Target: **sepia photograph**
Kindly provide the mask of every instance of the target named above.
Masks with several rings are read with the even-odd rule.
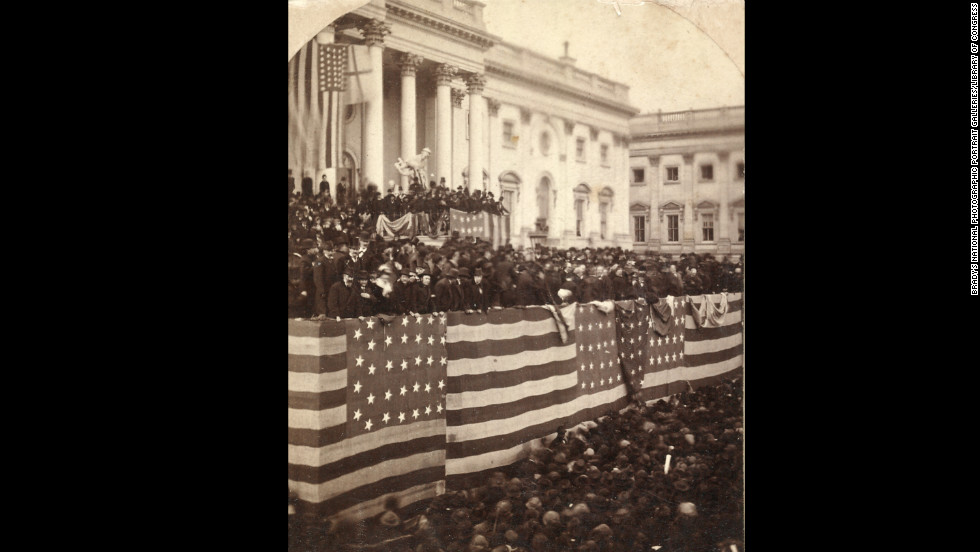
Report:
[[[292,551],[744,551],[745,14],[743,0],[288,0],[288,550]]]

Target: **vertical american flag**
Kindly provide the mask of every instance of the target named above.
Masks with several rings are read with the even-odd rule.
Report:
[[[290,428],[312,426],[323,438],[312,442],[302,434],[290,439],[290,488],[298,492],[300,499],[316,504],[323,515],[343,515],[359,519],[380,513],[386,498],[396,496],[403,506],[442,493],[445,485],[445,398],[446,372],[445,319],[433,316],[383,319],[377,317],[323,322],[321,332],[331,336],[314,350],[321,358],[311,364],[330,366],[328,378],[297,378],[290,381]],[[291,340],[291,357],[301,352],[297,340]],[[298,397],[319,396],[321,401],[300,403]]]
[[[471,213],[450,209],[450,234],[454,231],[459,232],[460,238],[466,238],[475,237],[491,241],[493,236],[492,227],[492,218],[490,214],[486,212]]]
[[[593,305],[580,305],[576,321],[577,361],[579,365],[579,384],[582,391],[590,393],[616,388],[622,385],[619,352],[617,341],[617,321],[612,313],[606,314]]]
[[[344,91],[346,82],[347,63],[348,55],[347,50],[348,46],[344,44],[326,44],[320,45],[319,68],[319,87],[321,92],[336,91]]]
[[[637,303],[633,318],[629,321],[636,327],[635,331],[636,344],[641,348],[643,361],[642,373],[638,362],[636,368],[637,374],[630,374],[631,378],[636,376],[640,385],[638,391],[642,400],[647,401],[688,390],[690,385],[684,380],[682,367],[685,367],[685,326],[686,298],[666,297],[654,305],[646,306]]]

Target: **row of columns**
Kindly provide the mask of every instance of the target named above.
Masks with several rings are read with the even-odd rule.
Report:
[[[362,173],[365,181],[383,187],[385,161],[383,157],[384,134],[383,115],[383,72],[382,51],[384,47],[384,36],[390,33],[390,27],[379,20],[371,19],[359,28],[369,49],[371,64],[371,96],[366,98],[363,167]],[[451,82],[460,70],[451,64],[440,64],[435,67],[436,83],[436,147],[439,176],[446,178],[448,183],[452,185],[452,105]],[[417,155],[416,86],[416,76],[418,68],[425,59],[421,56],[410,53],[403,53],[398,60],[401,73],[400,140],[401,157],[405,160]],[[483,119],[485,111],[485,99],[481,96],[487,79],[481,74],[472,72],[466,79],[470,99],[468,171],[472,183],[476,177],[481,185],[485,162],[483,148]],[[409,178],[402,175],[401,182],[403,189],[407,189]]]

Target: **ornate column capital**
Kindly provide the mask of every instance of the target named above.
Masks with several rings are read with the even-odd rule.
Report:
[[[659,164],[660,158],[660,156],[656,155],[647,156],[650,165],[655,167]]]
[[[693,163],[694,158],[696,154],[690,153],[686,153],[682,155],[683,162],[688,164]]]
[[[468,87],[468,94],[482,94],[484,88],[486,84],[486,80],[485,76],[479,73],[471,73],[466,79],[466,83]]]
[[[454,106],[458,108],[462,108],[462,102],[466,94],[462,89],[452,88],[451,91],[451,96]]]
[[[435,69],[436,81],[437,85],[449,85],[458,72],[458,67],[448,64],[438,64]]]
[[[522,124],[529,124],[531,120],[532,113],[530,109],[525,107],[521,107],[520,109]]]
[[[592,141],[597,141],[598,139],[599,130],[596,128],[591,126],[589,127],[590,137]]]
[[[730,155],[730,152],[726,151],[719,151],[721,152],[717,152],[717,154],[718,158],[721,163],[727,163],[729,159]]]
[[[391,33],[391,26],[377,19],[371,19],[359,28],[368,46],[378,45],[384,47],[384,36]]]
[[[569,135],[571,135],[574,131],[574,130],[576,123],[573,121],[565,121],[564,123],[565,133]]]
[[[500,101],[491,98],[487,98],[488,111],[490,116],[497,116],[501,103]]]
[[[418,68],[425,59],[421,56],[410,53],[404,53],[399,56],[398,61],[402,76],[414,76]]]

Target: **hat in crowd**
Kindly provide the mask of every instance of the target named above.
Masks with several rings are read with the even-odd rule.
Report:
[[[465,267],[462,267],[458,269],[458,276],[464,278],[470,278],[470,274],[469,269]]]
[[[382,515],[379,521],[381,525],[389,527],[399,526],[401,520],[397,514],[393,511],[387,509]]]
[[[350,266],[345,267],[343,274],[346,275],[353,277],[356,275],[356,271],[354,267],[349,265]]]
[[[480,276],[482,277],[483,276],[483,272],[481,268],[478,267],[474,269],[473,273],[473,277]]]
[[[459,276],[459,272],[458,270],[454,268],[450,268],[447,274],[449,278],[455,278]]]
[[[369,279],[369,276],[370,277],[368,272],[363,270],[359,270],[356,275],[357,279],[363,280],[364,279]]]

